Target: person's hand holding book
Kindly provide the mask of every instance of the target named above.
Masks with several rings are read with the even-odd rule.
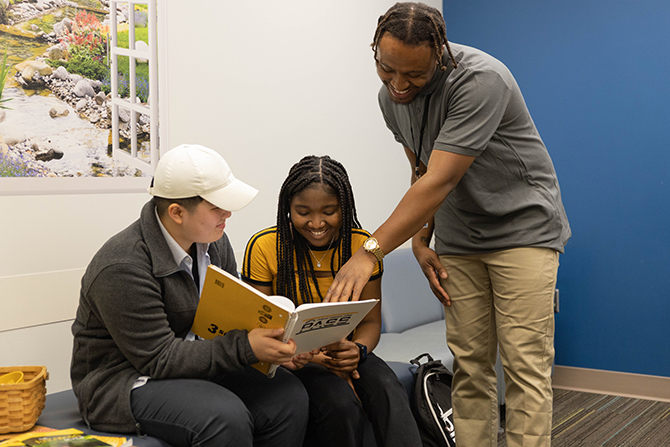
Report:
[[[295,354],[296,348],[296,344],[292,339],[285,343],[280,340],[284,332],[282,327],[277,329],[253,329],[248,334],[249,343],[257,359],[261,362],[266,362],[272,364],[283,364],[290,361]]]

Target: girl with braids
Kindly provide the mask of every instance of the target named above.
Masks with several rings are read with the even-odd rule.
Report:
[[[247,245],[242,271],[242,278],[261,292],[289,297],[297,305],[308,302],[321,302],[338,270],[370,235],[362,229],[357,217],[352,189],[345,168],[338,162],[327,156],[306,156],[292,167],[280,190],[276,226],[260,231],[252,237]],[[378,447],[413,447],[421,445],[420,435],[410,409],[406,391],[389,366],[372,352],[380,338],[381,314],[379,303],[357,327],[351,338],[322,348],[319,354],[303,353],[285,364],[304,384],[310,399],[310,416],[305,446],[362,446],[363,428],[366,417],[372,424]],[[380,299],[383,266],[380,260],[375,265],[361,293],[362,299]]]
[[[551,370],[554,356],[553,340],[554,334],[553,297],[560,254],[571,235],[553,163],[535,126],[514,77],[502,63],[478,49],[447,42],[444,19],[438,10],[420,3],[397,3],[379,18],[372,45],[378,75],[383,85],[377,96],[385,122],[403,148],[412,167],[412,184],[388,220],[373,233],[373,238],[340,269],[327,294],[326,301],[358,299],[377,260],[411,238],[414,253],[436,297],[444,304],[448,345],[454,356],[453,405],[458,447],[497,446],[497,397],[494,365],[499,347],[506,377],[506,436],[508,447],[551,445],[552,409]],[[435,235],[434,250],[429,244]]]

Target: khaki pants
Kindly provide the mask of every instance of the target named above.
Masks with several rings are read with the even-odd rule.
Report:
[[[553,296],[558,268],[558,252],[544,248],[516,248],[489,254],[461,256],[439,256],[449,277],[441,282],[452,301],[452,306],[445,308],[448,346],[454,355],[453,403],[456,437],[458,447],[481,447],[497,445],[497,402],[496,379],[494,368],[498,345],[505,374],[507,447],[551,446],[552,406],[551,370],[554,357],[553,338],[554,330]]]

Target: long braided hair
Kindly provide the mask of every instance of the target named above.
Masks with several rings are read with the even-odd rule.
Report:
[[[361,228],[356,213],[354,197],[347,173],[343,165],[328,156],[317,156],[311,155],[303,158],[291,168],[281,188],[279,195],[277,217],[277,246],[278,266],[276,294],[291,298],[298,305],[298,295],[302,296],[303,302],[316,302],[308,283],[310,279],[315,286],[319,301],[323,299],[323,292],[319,288],[306,240],[292,227],[290,215],[290,206],[292,198],[306,189],[321,184],[328,191],[337,197],[341,208],[342,222],[339,241],[335,241],[335,250],[330,263],[330,269],[333,276],[351,256],[351,233],[353,228]],[[297,273],[294,269],[297,264]],[[298,280],[296,285],[296,275]]]
[[[458,67],[446,37],[446,26],[443,18],[439,10],[422,3],[405,2],[395,4],[383,15],[379,17],[377,26],[371,46],[376,59],[378,46],[383,35],[387,32],[400,41],[410,46],[417,46],[427,42],[431,45],[435,52],[440,70],[447,70],[442,61],[442,57],[445,46],[451,58],[453,69]]]

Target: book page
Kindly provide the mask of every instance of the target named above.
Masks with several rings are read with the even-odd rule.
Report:
[[[338,341],[347,337],[378,302],[378,300],[364,300],[366,301],[346,302],[311,303],[301,305],[297,308],[294,316],[295,320],[289,335],[297,344],[296,354],[308,352]]]
[[[295,311],[295,305],[289,298],[281,296],[275,295],[269,295],[265,297],[267,300],[284,309],[291,313]]]

